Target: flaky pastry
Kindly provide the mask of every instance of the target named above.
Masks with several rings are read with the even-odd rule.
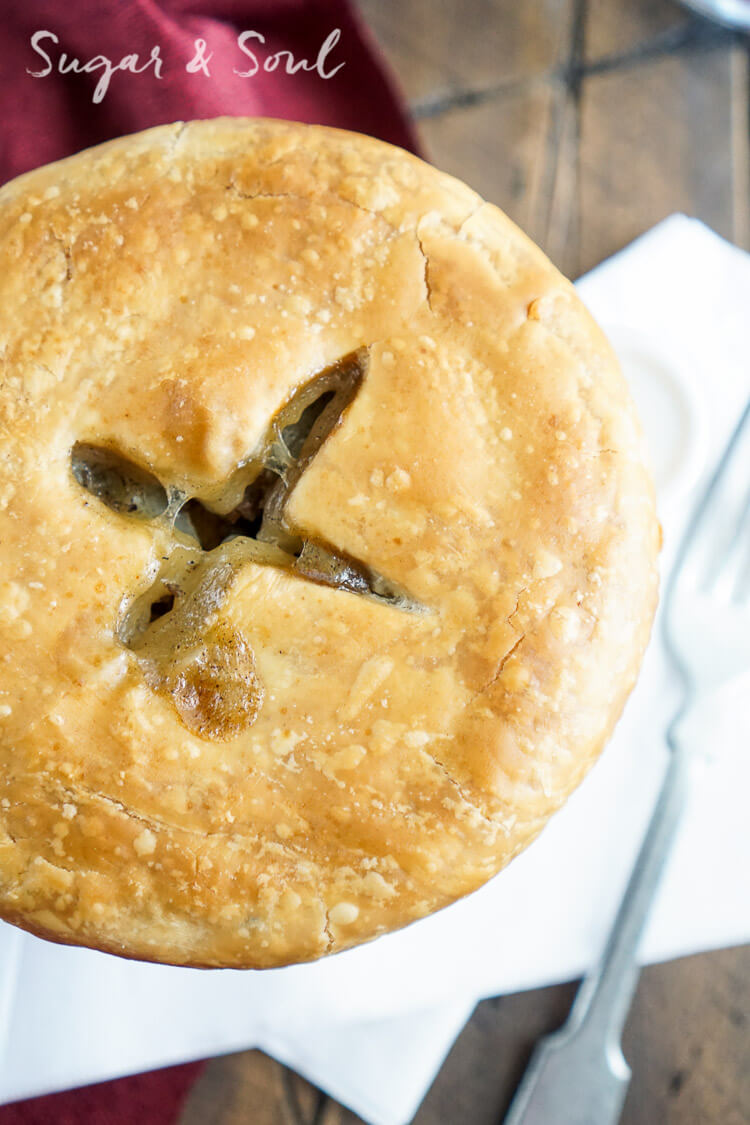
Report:
[[[163,127],[112,142],[21,177],[0,190],[0,916],[43,936],[140,958],[192,965],[264,967],[317,958],[425,916],[482,885],[533,839],[599,755],[636,677],[655,607],[658,528],[638,423],[611,349],[567,281],[503,214],[460,183],[396,148],[356,134],[269,120],[223,119]]]

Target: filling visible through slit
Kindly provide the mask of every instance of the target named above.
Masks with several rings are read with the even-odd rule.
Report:
[[[179,545],[165,561],[162,571],[146,592],[131,604],[120,624],[119,637],[137,656],[145,678],[152,689],[170,698],[184,726],[202,738],[220,740],[231,738],[253,723],[263,702],[263,688],[257,674],[253,653],[245,637],[228,622],[217,620],[217,612],[231,587],[245,557],[240,538],[226,545],[219,557]]]
[[[71,454],[71,468],[73,476],[79,484],[113,510],[151,520],[164,514],[168,506],[167,492],[155,476],[113,450],[79,442],[74,445]]]
[[[137,655],[151,688],[170,696],[184,725],[203,738],[229,739],[256,720],[264,692],[257,676],[252,652],[243,635],[217,619],[217,611],[246,561],[292,569],[309,580],[371,598],[411,612],[424,613],[424,607],[370,567],[322,541],[310,539],[286,521],[286,508],[291,492],[356,395],[366,371],[367,352],[364,348],[333,364],[298,390],[272,420],[258,454],[237,470],[223,486],[224,501],[208,502],[162,486],[157,478],[113,450],[79,441],[71,452],[71,470],[76,482],[115,512],[156,521],[173,529],[177,539],[146,592],[128,603],[117,626],[118,638]]]
[[[195,540],[203,551],[211,551],[229,541],[239,537],[273,545],[286,555],[283,563],[313,581],[384,601],[401,608],[419,612],[422,608],[393,584],[370,568],[323,541],[309,539],[286,522],[286,506],[293,488],[328,436],[339,424],[347,407],[355,397],[365,373],[367,353],[362,350],[346,357],[314,378],[293,395],[272,421],[257,459],[236,473],[230,491],[235,491],[243,476],[251,475],[236,506],[224,513],[196,498],[186,500],[175,515],[175,527]]]

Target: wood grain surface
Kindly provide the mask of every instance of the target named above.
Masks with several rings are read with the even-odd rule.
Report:
[[[417,120],[426,155],[437,165],[460,176],[518,221],[570,277],[580,274],[676,209],[695,215],[746,249],[750,238],[748,40],[691,15],[670,0],[359,0],[362,11],[395,71]],[[634,1073],[621,1125],[747,1125],[750,1121],[750,947],[691,957],[644,970],[625,1034],[624,1050]],[[499,1125],[536,1039],[564,1021],[576,986],[568,984],[482,1002],[459,1038],[415,1119],[415,1125]],[[181,1114],[181,1125],[354,1125],[359,1119],[271,1059],[254,1051],[211,1061]]]

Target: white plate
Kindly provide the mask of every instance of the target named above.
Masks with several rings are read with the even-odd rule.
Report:
[[[653,343],[648,343],[631,330],[620,326],[605,326],[605,331],[617,354],[634,398],[643,427],[657,491],[661,498],[670,500],[688,491],[694,484],[705,462],[705,437],[701,409],[690,381],[682,377],[680,372],[661,357],[655,356]]]

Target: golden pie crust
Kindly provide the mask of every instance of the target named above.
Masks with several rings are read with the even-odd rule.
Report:
[[[655,608],[658,530],[638,422],[611,349],[569,284],[505,216],[462,184],[396,148],[347,132],[269,120],[224,119],[152,129],[29,173],[0,190],[0,916],[46,937],[145,959],[193,965],[264,967],[318,958],[424,916],[482,885],[533,839],[597,758],[634,683]],[[288,438],[289,405],[349,379],[337,419],[291,475],[259,476]],[[259,480],[277,480],[275,533],[258,542],[247,498],[237,534],[212,547],[174,517],[184,500],[209,521],[236,508]],[[120,482],[117,457],[141,473],[156,507],[112,501],[100,480]]]

